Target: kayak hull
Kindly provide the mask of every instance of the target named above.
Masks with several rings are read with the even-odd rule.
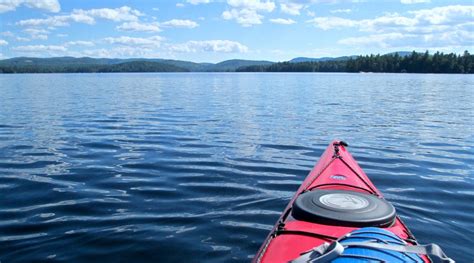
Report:
[[[339,141],[333,141],[328,147],[314,167],[298,189],[272,230],[253,259],[253,262],[287,262],[299,257],[301,253],[305,252],[326,242],[331,242],[359,228],[358,227],[337,225],[333,224],[309,222],[296,219],[293,217],[291,211],[296,199],[302,194],[309,191],[320,190],[341,190],[369,194],[383,199],[383,195],[373,184],[346,148],[347,144]],[[417,243],[414,237],[401,219],[397,216],[391,225],[383,228],[391,232],[411,245],[416,245]],[[427,262],[429,262],[427,258],[423,258]]]

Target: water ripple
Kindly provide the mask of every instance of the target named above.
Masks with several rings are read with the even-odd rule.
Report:
[[[205,262],[249,262],[297,188],[332,139],[340,138],[349,142],[351,151],[372,180],[390,201],[421,243],[439,243],[451,257],[462,263],[474,257],[469,245],[474,234],[474,210],[471,201],[474,195],[474,138],[473,77],[464,75],[329,74],[88,74],[0,75],[0,193],[0,262],[87,261],[164,262],[200,261]]]

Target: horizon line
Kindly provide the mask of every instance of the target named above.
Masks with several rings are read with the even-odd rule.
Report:
[[[303,56],[298,56],[287,60],[283,60],[275,61],[263,59],[247,59],[235,58],[213,62],[204,61],[200,62],[189,60],[176,59],[172,58],[148,57],[102,57],[80,56],[53,56],[49,57],[21,56],[6,58],[0,58],[0,61],[3,61],[11,59],[22,58],[45,59],[64,58],[73,58],[78,59],[82,58],[101,59],[115,59],[120,60],[137,59],[141,59],[145,60],[152,59],[169,60],[190,62],[198,64],[215,64],[227,61],[235,60],[250,61],[262,61],[275,63],[286,62],[299,58],[317,59],[330,58],[354,57],[376,55],[388,55],[398,53],[410,53],[414,52],[419,53],[425,53],[427,52],[431,55],[436,53],[461,55],[465,52],[472,53],[467,50],[458,53],[454,51],[448,53],[448,52],[439,51],[433,52],[429,52],[429,50],[421,51],[411,50],[413,51],[397,51],[385,53],[370,53],[354,55],[330,56],[315,57]]]

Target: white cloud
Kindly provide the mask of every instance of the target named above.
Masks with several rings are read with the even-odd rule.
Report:
[[[10,37],[14,37],[14,34],[10,31],[5,31],[0,34],[3,36]]]
[[[291,19],[275,18],[277,19],[270,19],[270,22],[277,24],[281,24],[286,25],[294,24],[297,22]]]
[[[8,42],[6,40],[0,39],[0,46],[8,45]]]
[[[227,0],[228,5],[232,8],[223,12],[221,17],[226,20],[234,20],[238,23],[245,27],[248,27],[254,25],[261,24],[263,17],[259,12],[272,12],[275,8],[275,3],[271,1],[251,0]]]
[[[474,5],[470,6],[454,5],[450,5],[452,6],[437,7],[430,9],[426,9],[415,11],[408,12],[414,15],[417,20],[421,23],[424,22],[437,25],[442,24],[450,24],[468,21],[473,21],[474,17]]]
[[[25,3],[26,6],[32,8],[36,8],[46,10],[50,12],[59,12],[61,8],[59,3],[58,0],[29,0],[25,1]]]
[[[49,34],[49,31],[48,31],[44,29],[30,28],[28,28],[24,30],[23,31],[28,34],[34,38],[39,35],[45,35]]]
[[[161,30],[159,26],[159,23],[155,22],[151,23],[142,23],[134,21],[132,22],[126,22],[116,28],[119,30],[126,31],[133,31],[152,32],[160,32]]]
[[[234,19],[238,23],[245,27],[249,27],[253,25],[261,24],[262,22],[263,16],[257,13],[255,10],[243,9],[241,10],[233,9],[229,11],[224,11],[222,14],[222,18],[226,20],[230,20]]]
[[[288,3],[281,3],[280,6],[281,11],[284,13],[292,15],[300,15],[300,10],[305,6],[302,4],[290,2]]]
[[[395,13],[396,14],[387,14],[383,16],[372,19],[366,19],[358,21],[359,26],[362,31],[385,31],[391,29],[396,31],[402,28],[411,27],[415,26],[418,22],[418,20],[414,18],[405,17]]]
[[[312,19],[307,21],[307,22],[312,24],[316,27],[325,30],[327,30],[335,28],[352,27],[356,27],[359,23],[359,22],[354,20],[337,17],[317,17]]]
[[[387,14],[371,19],[356,20],[337,17],[317,17],[307,21],[315,26],[324,30],[327,30],[335,28],[340,29],[346,27],[357,27],[362,31],[373,31],[377,32],[396,31],[414,31],[428,27],[432,29],[442,29],[442,26],[453,26],[472,21],[474,12],[474,6],[466,6],[457,5],[453,6],[437,7],[436,8],[413,11],[408,12],[411,17],[407,16],[403,16],[397,13]]]
[[[455,30],[453,31],[448,31],[436,34],[429,34],[425,35],[425,41],[431,43],[435,46],[439,47],[448,46],[464,46],[472,48],[474,41],[474,33],[467,31]]]
[[[99,58],[111,58],[122,57],[120,56],[115,54],[117,53],[113,52],[115,50],[113,49],[105,49],[101,48],[103,49],[98,49],[86,50],[83,52],[85,56],[87,56]]]
[[[22,30],[26,33],[29,34],[30,38],[30,39],[47,40],[48,38],[49,31],[48,31],[44,29],[30,28],[26,28],[28,29]]]
[[[28,28],[23,31],[25,32],[32,35],[39,34],[47,34],[50,32],[44,29],[30,28]]]
[[[343,39],[338,41],[339,45],[340,44],[351,46],[370,46],[368,47],[378,46],[384,48],[388,48],[392,46],[389,43],[397,40],[406,39],[410,37],[414,37],[414,35],[407,35],[400,33],[388,33],[386,34],[382,34],[372,35],[360,37],[352,37]]]
[[[29,38],[21,37],[18,37],[14,38],[18,41],[25,42],[27,42],[31,40]]]
[[[401,0],[401,3],[404,4],[410,4],[425,3],[429,3],[432,1],[428,0]]]
[[[112,37],[104,38],[105,41],[111,44],[118,44],[128,46],[133,46],[135,45],[153,48],[159,47],[163,38],[160,36],[155,36],[144,38],[132,37],[126,36],[122,36],[120,37]]]
[[[455,49],[458,50],[465,50],[472,46],[474,39],[474,35],[466,31],[447,31],[445,32],[441,32],[423,35],[407,33],[394,33],[377,34],[361,37],[355,37],[343,39],[338,42],[340,44],[346,45],[354,47],[355,46],[372,47],[376,46],[387,49],[392,48],[401,49],[442,50],[451,48],[451,51]]]
[[[316,15],[315,12],[311,11],[308,10],[307,12],[307,16],[314,17]]]
[[[59,12],[61,8],[60,7],[58,0],[1,0],[0,3],[0,13],[8,12],[9,11],[13,11],[18,7],[23,5],[30,8],[35,8],[45,10],[51,12]]]
[[[200,25],[196,22],[191,20],[183,20],[177,19],[173,19],[159,24],[165,27],[173,27],[190,28],[194,28],[199,26]]]
[[[70,41],[63,44],[66,46],[85,46],[90,47],[96,45],[93,42],[89,41]]]
[[[352,10],[350,9],[334,9],[336,10],[331,10],[330,13],[343,13],[347,14],[352,12]]]
[[[171,51],[180,52],[209,52],[232,53],[244,53],[248,51],[248,47],[238,42],[227,40],[209,40],[205,41],[189,41],[185,43],[172,46],[170,48]]]
[[[103,48],[99,49],[89,49],[82,51],[81,56],[85,56],[105,58],[118,58],[141,57],[150,57],[157,56],[153,49],[140,47],[124,46],[115,47],[106,49]]]
[[[123,7],[112,9],[108,8],[94,9],[87,10],[77,9],[73,10],[72,15],[81,15],[90,17],[95,18],[100,18],[110,20],[117,22],[126,21],[136,21],[138,18],[138,16],[142,16],[143,14],[137,10],[131,8],[127,6],[121,6]]]
[[[181,8],[186,6],[182,3],[176,3],[176,7]]]
[[[32,19],[22,20],[16,23],[21,26],[35,27],[42,26],[53,27],[68,26],[70,22],[73,22],[89,24],[94,24],[97,18],[115,21],[115,22],[130,21],[137,21],[139,16],[144,15],[137,10],[131,8],[127,6],[122,6],[122,7],[113,9],[107,8],[85,10],[81,9],[75,9],[68,15],[63,15],[51,16],[46,18],[40,19]]]
[[[210,0],[187,0],[186,2],[193,5],[203,4],[207,4],[211,2]]]
[[[40,34],[36,34],[38,35],[33,35],[32,34],[31,39],[43,40],[47,40],[48,39],[48,35]]]
[[[21,52],[30,53],[50,52],[63,52],[67,51],[66,47],[58,45],[28,45],[26,46],[21,46],[13,47],[12,50]]]
[[[68,16],[60,15],[62,16],[55,16],[42,19],[31,19],[21,20],[15,24],[22,26],[29,26],[33,27],[38,26],[57,27],[62,26],[67,26],[70,19]]]
[[[362,32],[372,32],[372,35],[341,39],[338,43],[351,46],[378,46],[384,48],[401,48],[438,49],[445,49],[450,46],[453,50],[468,49],[472,48],[474,41],[474,35],[472,32],[474,25],[473,17],[474,11],[474,6],[468,6],[454,5],[441,7],[411,11],[405,16],[398,14],[389,14],[371,19],[358,20],[319,18],[310,20],[315,26],[324,29],[351,27],[355,27]]]
[[[68,37],[68,34],[63,34],[59,33],[61,34],[56,34],[57,37]]]
[[[275,9],[275,4],[273,1],[263,0],[265,1],[259,0],[227,0],[228,5],[233,6],[231,7],[238,8],[247,9],[260,11],[271,12]]]

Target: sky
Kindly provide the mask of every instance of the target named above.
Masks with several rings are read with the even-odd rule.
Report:
[[[217,62],[229,59],[242,59],[284,61],[297,57],[334,57],[347,55],[382,54],[397,51],[436,51],[461,53],[465,50],[474,52],[474,0],[454,0],[447,1],[425,0],[395,0],[391,1],[359,0],[182,0],[176,1],[152,0],[127,1],[123,0],[0,0],[0,59],[22,56],[37,57],[71,56],[78,57],[134,58],[138,57],[176,59],[200,62]]]

